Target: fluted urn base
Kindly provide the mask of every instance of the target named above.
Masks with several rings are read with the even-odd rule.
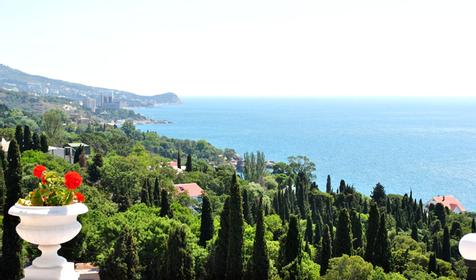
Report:
[[[70,262],[65,262],[62,266],[58,267],[41,268],[33,265],[29,266],[24,269],[24,276],[23,280],[60,280],[62,279],[75,280],[79,279],[79,273],[75,272],[74,267],[74,263]]]

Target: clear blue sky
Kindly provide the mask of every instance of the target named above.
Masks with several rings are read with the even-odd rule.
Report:
[[[385,96],[406,95],[435,96],[476,95],[476,0],[442,1],[411,0],[399,1],[375,0],[288,1],[270,0],[263,1],[255,0],[229,1],[222,0],[184,1],[84,1],[12,1],[0,0],[0,63],[31,73],[76,82],[131,91],[143,94],[154,94],[171,91],[183,96],[209,95],[214,96],[244,95],[283,96]]]

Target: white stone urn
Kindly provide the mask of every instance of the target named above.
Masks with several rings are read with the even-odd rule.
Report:
[[[81,231],[81,225],[77,220],[78,215],[86,213],[88,210],[87,206],[81,203],[74,203],[74,204],[63,206],[24,206],[16,204],[9,209],[8,214],[20,217],[20,224],[15,228],[20,237],[30,243],[37,245],[42,254],[33,260],[32,265],[24,269],[25,280],[39,280],[74,279],[78,279],[79,275],[74,270],[74,263],[67,262],[65,258],[58,256],[57,251],[61,248],[60,244],[67,242],[74,238]]]

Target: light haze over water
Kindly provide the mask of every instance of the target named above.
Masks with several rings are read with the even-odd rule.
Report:
[[[325,187],[325,177],[330,173],[334,190],[338,185],[341,178],[367,196],[377,182],[381,182],[389,193],[403,194],[413,189],[413,198],[422,198],[425,204],[434,195],[455,195],[468,210],[476,210],[476,99],[439,99],[421,98],[417,99],[387,98],[283,98],[279,99],[265,98],[185,98],[182,105],[168,105],[152,108],[140,108],[134,110],[151,118],[169,120],[173,124],[150,124],[137,126],[142,130],[156,131],[163,136],[186,139],[204,139],[220,148],[234,148],[241,156],[244,152],[263,151],[269,160],[284,161],[291,155],[307,155],[317,166],[316,179],[322,191]]]

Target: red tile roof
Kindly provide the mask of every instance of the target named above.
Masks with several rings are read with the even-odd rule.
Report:
[[[171,161],[170,163],[169,161],[169,166],[173,168],[177,168],[178,166],[178,165],[176,161]]]
[[[190,197],[197,197],[202,195],[203,194],[203,190],[198,184],[194,183],[187,183],[185,184],[176,184],[174,185],[178,193],[182,193],[186,192]]]
[[[456,207],[457,209],[458,207],[460,212],[465,212],[465,209],[458,199],[457,199],[451,195],[448,195],[444,196],[437,196],[433,197],[433,198],[434,203],[440,203],[451,210],[451,211],[455,211]]]

